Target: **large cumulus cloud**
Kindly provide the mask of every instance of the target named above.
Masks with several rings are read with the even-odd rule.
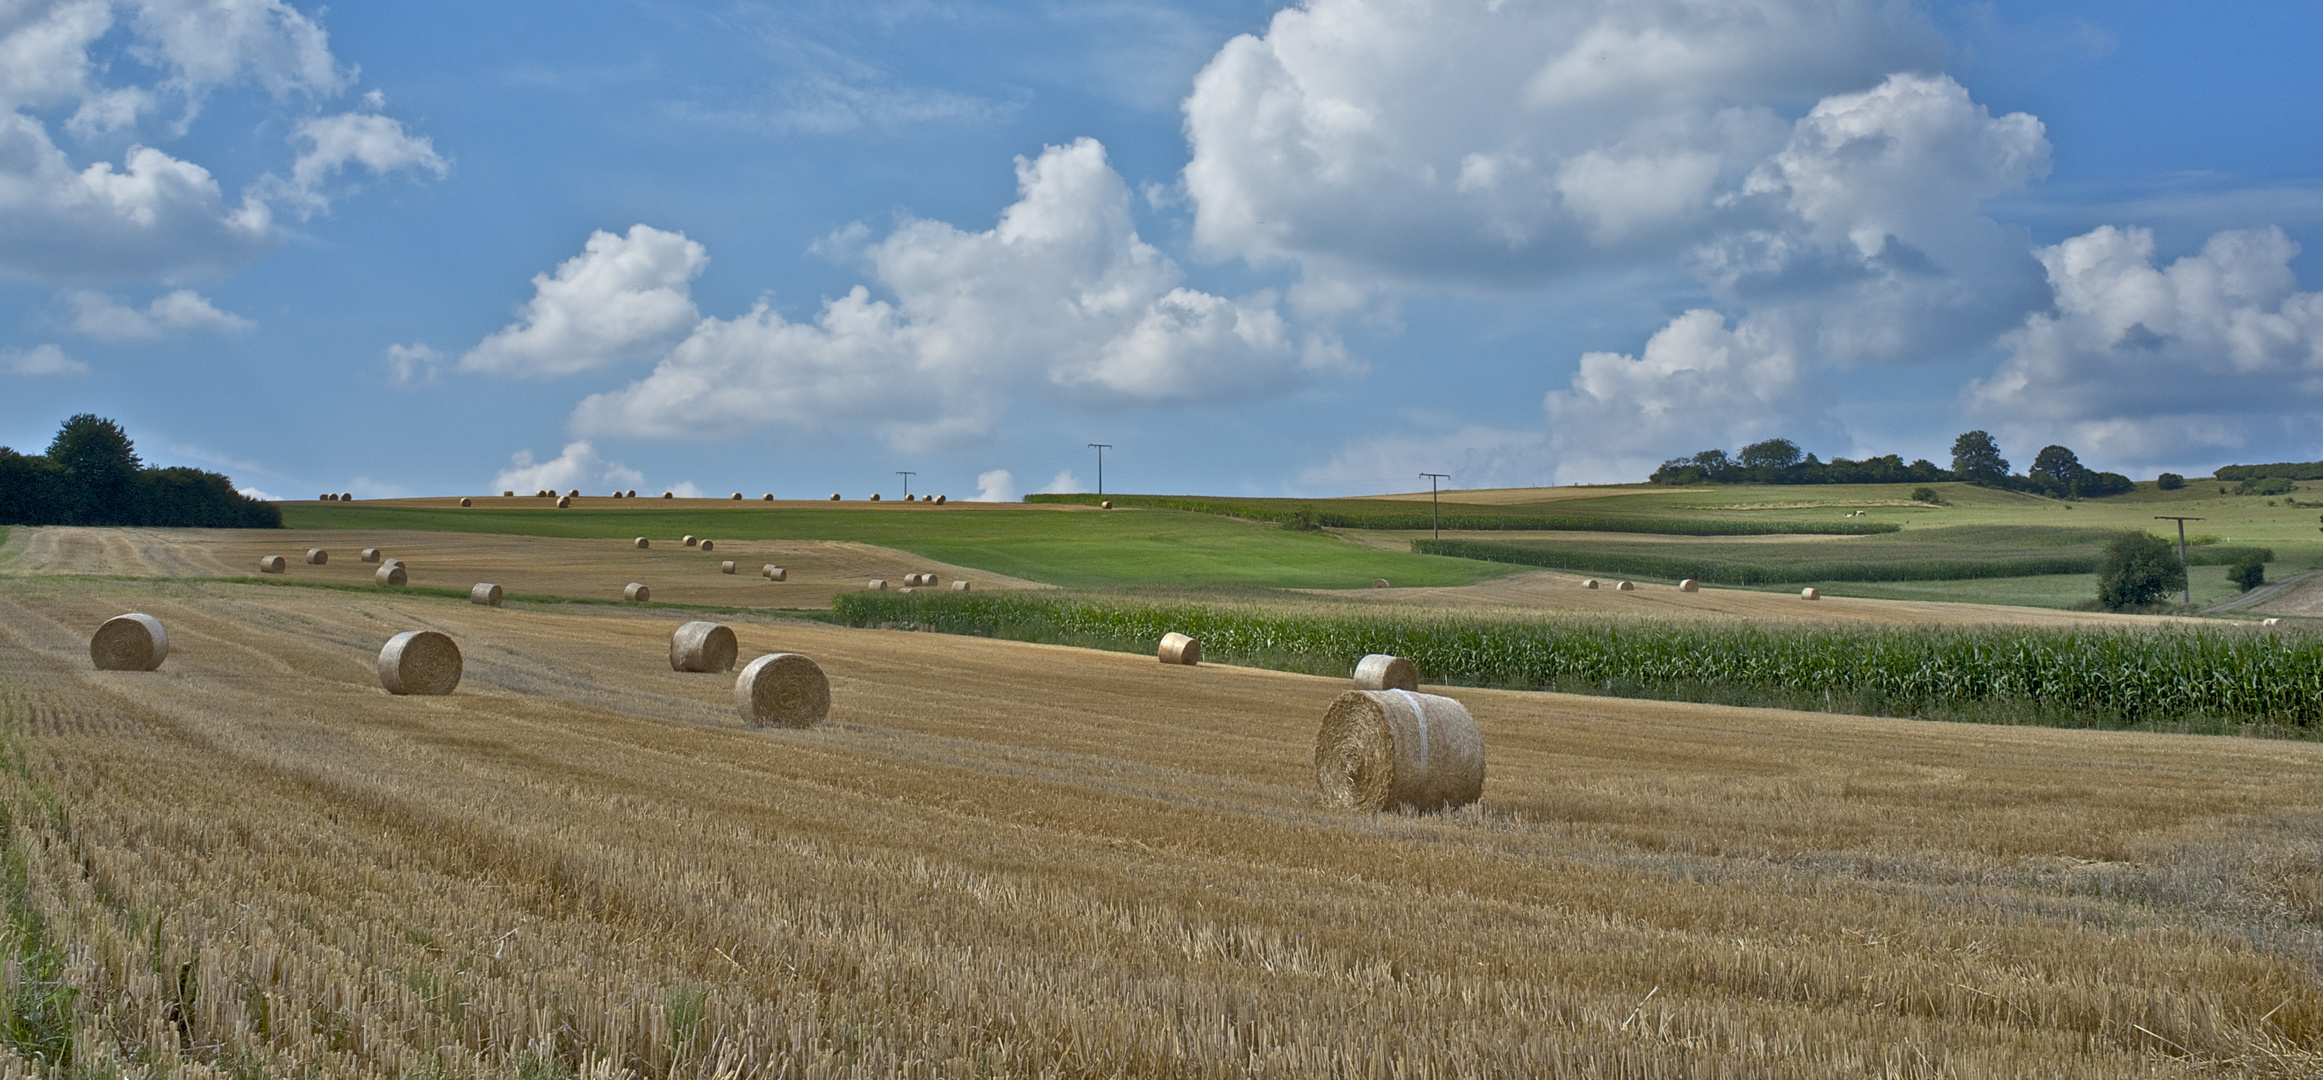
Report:
[[[925,219],[907,220],[878,241],[859,228],[834,237],[828,249],[859,260],[884,296],[863,285],[825,303],[811,321],[792,321],[764,302],[739,318],[703,320],[663,355],[651,373],[621,389],[588,397],[576,408],[571,425],[579,434],[682,438],[765,429],[792,436],[866,424],[895,446],[923,446],[986,434],[1015,400],[1026,395],[1093,409],[1235,400],[1282,392],[1313,372],[1346,363],[1330,340],[1296,334],[1268,292],[1233,298],[1187,288],[1177,264],[1138,236],[1130,214],[1130,194],[1097,141],[1084,139],[1017,162],[1019,197],[989,230],[972,231]]]

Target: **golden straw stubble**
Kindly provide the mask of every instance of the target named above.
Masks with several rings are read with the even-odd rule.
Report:
[[[378,660],[378,674],[383,687],[391,694],[440,696],[452,693],[461,680],[464,665],[461,652],[452,638],[438,631],[418,630],[397,634],[382,648]]]
[[[1163,636],[1157,649],[1157,656],[1162,664],[1193,666],[1200,664],[1202,651],[1200,643],[1191,637],[1180,632],[1169,632]]]
[[[168,655],[168,637],[162,625],[155,617],[140,613],[130,613],[113,617],[101,625],[91,638],[90,653],[93,664],[99,670],[128,671],[151,671],[159,668]]]
[[[735,698],[738,711],[747,724],[760,727],[806,728],[818,724],[827,716],[830,704],[829,681],[814,660],[800,654],[776,653],[758,657],[743,668],[736,681]]]
[[[1419,685],[1418,673],[1413,662],[1406,658],[1383,654],[1372,654],[1364,657],[1357,665],[1354,680],[1358,688],[1368,690],[1417,690]]]
[[[1340,694],[1327,709],[1316,743],[1315,765],[1319,792],[1328,806],[1365,810],[1406,809],[1425,811],[1461,807],[1480,798],[1486,768],[1481,734],[1464,706],[1454,699],[1399,690],[1355,690]]]
[[[722,624],[708,621],[689,621],[677,628],[672,635],[669,652],[670,663],[673,670],[683,672],[721,672],[732,670],[739,654],[737,639],[732,629]]]

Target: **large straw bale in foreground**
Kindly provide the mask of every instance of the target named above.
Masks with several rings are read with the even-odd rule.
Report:
[[[673,670],[683,672],[724,672],[732,669],[738,657],[738,641],[732,629],[722,624],[709,621],[688,621],[676,629],[671,638],[669,659]]]
[[[90,653],[93,664],[99,670],[128,671],[151,671],[159,668],[168,654],[168,637],[161,623],[154,617],[139,612],[115,616],[101,625],[91,638]]]
[[[449,695],[457,686],[462,676],[463,662],[459,648],[450,637],[437,631],[419,630],[400,633],[389,640],[378,656],[378,671],[382,685],[392,695]]]
[[[1354,678],[1357,688],[1368,690],[1418,690],[1419,681],[1416,666],[1407,658],[1383,654],[1372,654],[1364,657],[1357,665]]]
[[[1164,664],[1193,666],[1199,664],[1201,659],[1201,644],[1195,639],[1180,632],[1169,632],[1161,639],[1157,651],[1158,660]]]
[[[1459,807],[1475,802],[1481,795],[1485,771],[1484,743],[1472,717],[1458,700],[1403,690],[1355,690],[1343,693],[1329,706],[1317,738],[1315,766],[1319,790],[1326,805],[1362,810],[1407,809],[1426,811]]]
[[[738,676],[735,688],[736,707],[744,720],[751,725],[802,728],[818,725],[828,714],[830,703],[830,683],[819,667],[807,656],[790,653],[765,654],[749,663]]]
[[[492,583],[478,583],[472,586],[470,598],[472,604],[495,607],[502,606],[504,595],[503,589],[499,585]]]

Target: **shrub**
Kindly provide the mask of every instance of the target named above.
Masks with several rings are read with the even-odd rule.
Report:
[[[2179,474],[2165,472],[2160,474],[2156,481],[2157,489],[2166,491],[2182,489],[2185,485],[2185,477]]]
[[[2228,578],[2238,586],[2240,591],[2246,593],[2263,584],[2265,571],[2264,562],[2255,556],[2247,556],[2231,566],[2228,572]]]
[[[2185,588],[2187,583],[2185,570],[2168,541],[2145,532],[2127,532],[2107,545],[2098,564],[2099,602],[2105,609],[2118,611],[2150,605],[2167,593]]]
[[[1931,487],[1923,486],[1914,489],[1909,497],[1914,501],[1939,505],[1944,502],[1939,493]]]
[[[2295,490],[2295,482],[2287,477],[2272,476],[2268,477],[2254,477],[2241,482],[2238,489],[2238,494],[2263,496],[2288,494]]]

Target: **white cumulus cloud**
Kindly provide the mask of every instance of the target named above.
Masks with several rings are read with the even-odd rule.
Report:
[[[513,490],[521,493],[546,489],[564,491],[576,489],[587,491],[637,488],[643,481],[643,473],[600,457],[588,441],[576,441],[566,445],[558,457],[545,461],[536,461],[529,448],[512,454],[510,467],[497,473],[491,484],[491,490]]]
[[[1267,292],[1233,299],[1186,288],[1178,265],[1138,236],[1130,215],[1131,195],[1095,140],[1083,139],[1017,162],[1019,198],[990,230],[972,231],[925,219],[910,219],[876,242],[860,227],[832,237],[824,249],[858,257],[892,301],[861,285],[825,304],[812,322],[792,322],[763,302],[741,318],[704,320],[665,355],[650,375],[624,388],[583,400],[571,419],[576,433],[667,438],[773,429],[796,435],[866,423],[897,448],[922,447],[985,434],[1017,396],[1040,396],[1093,409],[1243,400],[1284,392],[1314,373],[1348,363],[1333,341],[1295,335]]]
[[[396,383],[406,385],[431,382],[436,379],[444,363],[444,356],[440,351],[423,343],[416,342],[409,345],[390,344],[383,355],[391,378]]]
[[[2290,263],[2300,248],[2277,228],[2213,234],[2200,250],[2158,265],[2151,230],[2106,226],[2037,251],[2054,294],[2054,309],[2033,314],[2008,340],[2009,356],[1992,375],[1968,388],[1966,406],[2020,441],[2065,441],[2085,456],[2121,466],[2196,467],[2244,445],[2284,442],[2311,448],[2323,413],[2323,292],[2302,291]]]
[[[1078,479],[1072,470],[1068,469],[1059,472],[1050,482],[1038,491],[1044,494],[1073,493],[1085,493],[1088,487]]]
[[[350,112],[300,120],[291,140],[302,147],[293,164],[290,180],[277,188],[281,198],[304,216],[328,208],[330,197],[325,188],[351,165],[358,165],[377,176],[405,170],[425,170],[442,179],[449,172],[449,165],[434,149],[431,139],[410,134],[399,120],[374,113]]]
[[[597,230],[587,241],[583,253],[559,265],[554,274],[534,275],[535,294],[518,320],[487,338],[461,358],[462,369],[506,376],[559,376],[587,370],[642,355],[695,327],[699,317],[690,295],[690,282],[707,267],[708,255],[702,245],[682,235],[638,224],[622,235]]]
[[[977,478],[978,492],[975,501],[990,502],[1015,502],[1020,498],[1013,474],[1009,470],[999,469],[980,473]]]
[[[108,294],[92,290],[79,290],[66,295],[66,302],[74,309],[70,326],[74,332],[103,341],[154,340],[174,333],[199,331],[233,333],[248,331],[256,326],[250,319],[218,309],[211,301],[192,290],[178,289],[156,298],[142,310],[129,305]]]
[[[59,346],[52,344],[41,344],[28,349],[0,349],[0,369],[15,375],[32,376],[84,374],[89,370],[86,365],[73,359]]]

